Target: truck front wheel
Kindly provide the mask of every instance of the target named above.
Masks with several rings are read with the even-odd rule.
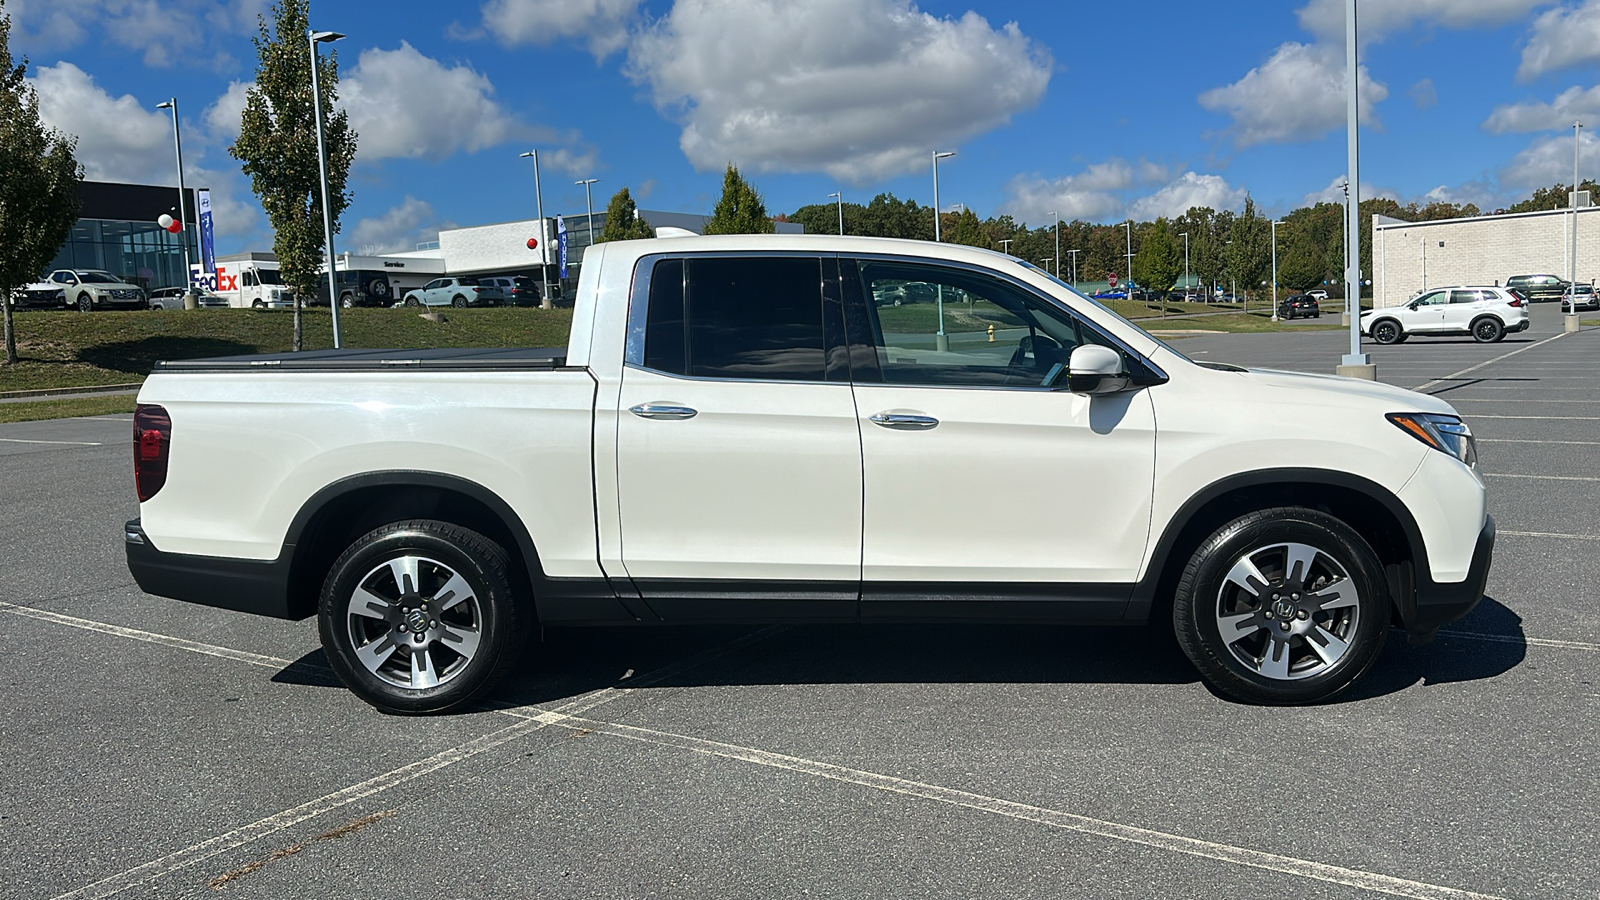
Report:
[[[479,533],[442,521],[415,520],[386,524],[355,541],[332,566],[323,585],[319,609],[319,629],[324,650],[342,682],[366,702],[385,712],[397,714],[439,713],[472,701],[493,686],[516,659],[531,625],[527,606],[517,601],[508,572],[509,558],[504,549]]]
[[[1288,507],[1253,512],[1221,526],[1192,554],[1173,599],[1174,627],[1180,646],[1209,683],[1223,694],[1245,702],[1282,705],[1311,703],[1328,699],[1353,684],[1375,661],[1387,635],[1389,602],[1380,563],[1366,542],[1343,521],[1315,509]]]

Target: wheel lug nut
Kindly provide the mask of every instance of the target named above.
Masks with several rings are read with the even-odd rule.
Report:
[[[1298,618],[1301,620],[1305,620],[1309,619],[1309,611],[1301,610],[1298,614]]]
[[[1272,600],[1276,601],[1281,599],[1281,595],[1276,593],[1272,595]]]
[[[424,639],[424,634],[418,633],[414,635],[414,641],[419,644],[423,643]]]
[[[1291,599],[1297,601],[1300,599],[1300,595],[1297,593],[1291,594]]]
[[[408,631],[408,625],[402,624],[398,626],[398,630],[403,633]]]
[[[438,622],[434,620],[429,620],[429,628],[438,628]]]
[[[1264,617],[1269,620],[1274,618],[1274,613],[1270,610],[1264,611]]]

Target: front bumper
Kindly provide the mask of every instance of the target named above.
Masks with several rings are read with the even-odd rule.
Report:
[[[1483,598],[1492,561],[1496,530],[1493,518],[1486,515],[1484,525],[1477,540],[1467,577],[1459,583],[1435,583],[1428,574],[1418,578],[1414,596],[1402,599],[1400,611],[1402,621],[1413,643],[1427,642],[1441,626],[1466,616]]]
[[[260,561],[170,553],[157,550],[143,531],[138,518],[125,525],[125,545],[128,567],[141,590],[154,595],[209,606],[283,619],[303,619],[315,610],[291,607],[289,600],[289,567],[286,561],[292,558],[293,546],[285,547],[278,560]]]

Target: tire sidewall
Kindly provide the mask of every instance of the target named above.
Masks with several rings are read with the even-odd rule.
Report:
[[[1390,602],[1381,564],[1366,542],[1340,520],[1319,511],[1302,508],[1287,508],[1254,513],[1225,524],[1198,548],[1186,568],[1174,601],[1174,629],[1187,655],[1214,686],[1228,696],[1247,702],[1281,705],[1313,703],[1329,699],[1350,686],[1374,663],[1382,648],[1390,621]],[[1217,595],[1232,565],[1248,551],[1285,542],[1305,543],[1333,557],[1349,574],[1360,596],[1357,628],[1348,653],[1329,669],[1311,677],[1292,681],[1273,680],[1246,668],[1223,643],[1216,622]]]
[[[419,714],[443,711],[470,701],[492,685],[504,669],[506,660],[514,651],[520,620],[506,569],[506,553],[482,535],[446,523],[420,520],[382,526],[359,539],[334,563],[324,581],[319,603],[319,630],[325,652],[341,681],[355,694],[382,711],[399,714]],[[400,688],[377,677],[355,656],[346,620],[348,596],[367,574],[387,560],[410,554],[428,557],[451,567],[472,585],[482,618],[479,649],[466,668],[445,684],[425,689]]]
[[[1371,334],[1374,340],[1381,344],[1390,344],[1397,343],[1402,332],[1398,324],[1386,318],[1371,326]],[[1389,333],[1389,337],[1385,338],[1382,333]]]

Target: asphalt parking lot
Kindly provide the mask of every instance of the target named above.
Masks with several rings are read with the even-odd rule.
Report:
[[[1600,893],[1599,683],[1600,483],[1600,395],[1592,389],[1600,332],[1560,335],[1560,312],[1538,306],[1533,329],[1494,345],[1440,338],[1372,349],[1381,380],[1447,397],[1475,430],[1500,536],[1487,599],[1429,646],[1411,649],[1397,632],[1367,679],[1333,704],[1303,709],[1248,708],[1211,694],[1187,665],[1139,629],[852,627],[555,632],[484,710],[426,720],[380,716],[331,681],[311,622],[276,622],[149,597],[134,587],[123,562],[120,525],[134,514],[128,416],[0,425],[0,623],[11,636],[4,659],[6,775],[0,783],[0,893],[14,898],[181,897],[1180,897],[1347,898],[1594,897]],[[1342,331],[1189,337],[1176,345],[1195,358],[1330,373],[1348,344]]]

